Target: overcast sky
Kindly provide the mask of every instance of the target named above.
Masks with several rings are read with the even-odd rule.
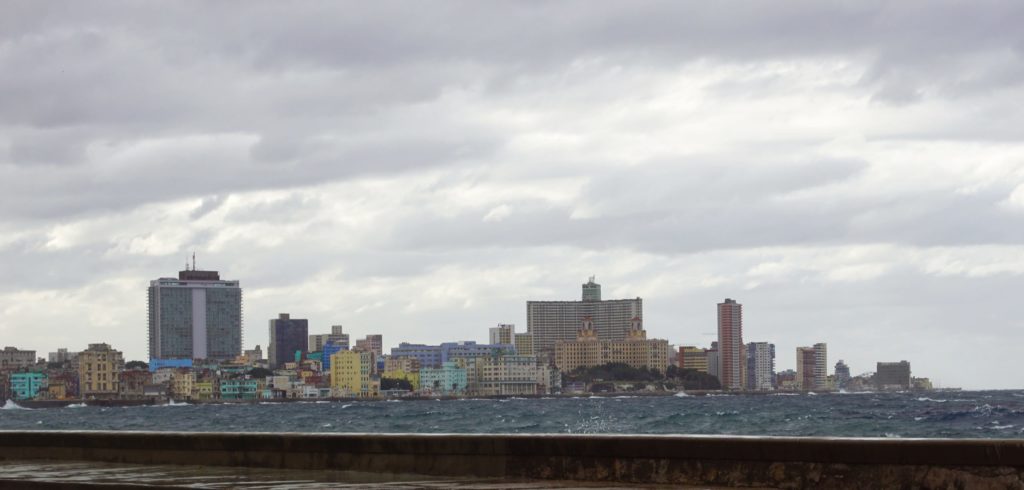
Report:
[[[244,286],[244,347],[267,343],[267,321],[281,311],[310,320],[311,334],[341,323],[355,337],[382,332],[386,349],[400,342],[486,341],[488,327],[511,322],[524,332],[527,299],[579,299],[581,282],[595,274],[606,298],[643,297],[647,334],[677,344],[709,345],[714,338],[717,303],[729,296],[744,304],[744,340],[775,342],[778,370],[795,367],[795,347],[827,341],[830,367],[844,358],[854,373],[873,371],[875,361],[910,360],[914,375],[965,388],[1024,388],[1020,354],[1024,338],[1024,2],[611,2],[574,2],[202,2],[4,2],[0,28],[0,344],[46,352],[107,341],[133,359],[146,359],[146,289],[151,279],[175,275],[195,249],[200,269],[215,269]]]

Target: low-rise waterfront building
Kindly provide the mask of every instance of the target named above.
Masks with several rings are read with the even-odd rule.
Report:
[[[195,373],[188,369],[176,369],[171,372],[169,390],[172,397],[177,400],[188,400],[192,398],[195,380]]]
[[[708,350],[694,346],[682,346],[678,348],[677,360],[679,369],[690,369],[705,373],[709,372]]]
[[[45,391],[41,391],[39,395],[42,398],[49,400],[64,400],[68,398],[67,388],[64,383],[50,384],[48,379],[48,385]]]
[[[139,399],[144,398],[145,386],[151,384],[153,376],[148,370],[138,369],[133,369],[119,372],[119,397],[122,399]]]
[[[175,368],[162,368],[152,373],[152,382],[156,384],[165,384],[169,386],[172,378],[173,374]]]
[[[37,398],[41,391],[47,391],[47,375],[40,372],[19,372],[10,374],[10,385],[12,398],[16,400],[29,400]]]
[[[220,398],[223,400],[254,400],[258,398],[263,389],[262,382],[257,379],[222,379],[220,382]]]
[[[120,389],[120,373],[124,367],[124,359],[121,352],[113,349],[108,343],[89,344],[89,348],[81,352],[78,356],[79,387],[82,398],[114,398],[118,396]]]
[[[215,400],[219,394],[219,384],[216,379],[210,378],[196,381],[193,386],[193,399],[204,400]]]
[[[163,398],[167,397],[168,388],[166,383],[154,383],[145,385],[143,389],[143,398]]]
[[[779,372],[776,375],[776,382],[778,390],[787,391],[796,391],[800,389],[797,379],[797,374],[795,370],[790,369]]]
[[[331,383],[332,389],[337,396],[375,397],[379,396],[380,382],[376,374],[376,365],[374,353],[370,351],[341,351],[334,354],[331,359]]]
[[[70,398],[74,399],[80,397],[80,389],[79,387],[80,379],[77,371],[70,369],[65,369],[54,372],[48,374],[48,384],[50,387],[59,386],[63,386],[64,398]],[[55,390],[61,390],[61,388],[55,388]]]
[[[407,371],[399,369],[385,370],[381,377],[382,379],[384,378],[398,380],[403,380],[408,381],[414,391],[420,389],[420,375],[419,371]]]
[[[542,363],[537,368],[537,374],[538,392],[542,394],[551,394],[560,393],[562,389],[562,379],[561,372],[557,369]]]
[[[903,360],[898,362],[878,362],[875,377],[876,388],[880,390],[909,390],[911,386],[911,367],[908,361]]]
[[[481,396],[512,395],[527,395],[542,394],[538,380],[539,375],[538,371],[537,358],[532,356],[504,355],[493,357],[481,357],[472,359],[467,363],[468,389],[469,394]]]
[[[465,394],[467,389],[467,369],[456,361],[448,361],[443,363],[440,367],[423,367],[420,371],[420,391],[426,394],[444,396]]]
[[[36,351],[32,350],[22,350],[15,347],[7,346],[0,353],[0,371],[7,370],[15,370],[28,368],[36,363]]]

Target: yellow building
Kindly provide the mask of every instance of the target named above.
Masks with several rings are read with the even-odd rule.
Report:
[[[65,383],[56,383],[48,385],[47,390],[47,398],[53,400],[61,400],[65,399],[67,394],[66,387]]]
[[[534,338],[532,334],[526,333],[514,334],[514,346],[518,355],[534,355]]]
[[[191,399],[195,382],[195,374],[188,369],[178,369],[171,373],[169,388],[170,394],[174,399],[183,400]]]
[[[216,384],[213,380],[206,380],[202,381],[198,381],[193,384],[193,398],[201,400],[211,400],[215,398],[215,393],[219,394],[219,390]]]
[[[77,360],[79,367],[79,388],[82,398],[112,398],[117,396],[119,391],[119,374],[125,365],[122,353],[113,349],[107,344],[99,344],[89,344],[89,348],[79,353]]]
[[[691,369],[708,374],[708,359],[707,350],[693,346],[684,346],[679,347],[678,362],[679,369]]]
[[[376,372],[373,352],[367,351],[340,351],[331,356],[331,382],[332,392],[337,396],[379,397],[380,383],[379,378],[375,377]]]
[[[570,372],[580,367],[592,367],[612,363],[620,363],[635,368],[649,368],[664,372],[668,365],[668,341],[660,339],[647,339],[639,318],[634,318],[626,339],[615,341],[599,340],[591,318],[585,317],[576,341],[558,342],[555,347],[555,363],[557,368],[563,372]]]

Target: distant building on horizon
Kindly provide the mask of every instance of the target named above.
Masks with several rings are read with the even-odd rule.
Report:
[[[0,371],[7,370],[12,370],[26,368],[36,363],[36,351],[32,350],[23,350],[10,346],[6,346],[0,353]]]
[[[178,278],[162,278],[151,281],[148,292],[148,338],[150,359],[208,359],[225,360],[232,359],[242,354],[242,290],[237,280],[221,280],[218,271],[196,270],[193,261],[193,267],[179,272]]]
[[[534,340],[532,334],[524,333],[514,333],[514,347],[517,354],[522,355],[535,355]]]
[[[515,324],[500,324],[489,329],[489,344],[514,344],[515,328]]]
[[[288,313],[281,313],[278,318],[269,320],[269,334],[270,342],[268,346],[268,357],[270,369],[279,369],[287,362],[294,362],[296,352],[305,352],[308,345],[308,319],[292,319]]]
[[[776,385],[779,390],[790,391],[795,391],[800,389],[797,380],[797,374],[795,370],[787,369],[776,373]]]
[[[723,390],[736,390],[743,389],[745,380],[743,374],[746,363],[742,332],[742,305],[730,298],[726,298],[723,302],[718,304],[718,376]]]
[[[912,387],[911,374],[911,367],[908,361],[903,360],[899,362],[878,362],[876,367],[875,380],[876,388],[880,390],[908,390]]]
[[[509,344],[479,344],[474,341],[463,341],[461,342],[447,342],[436,345],[414,344],[403,342],[397,347],[393,347],[390,353],[392,358],[413,358],[419,361],[421,368],[439,368],[446,362],[458,359],[468,359],[480,357],[494,357],[502,355],[513,355],[517,353],[515,347]]]
[[[582,285],[582,301],[527,301],[527,332],[532,335],[535,352],[540,355],[552,355],[557,341],[574,341],[581,321],[585,317],[590,317],[593,322],[597,336],[602,340],[617,341],[627,338],[632,319],[643,318],[642,303],[641,298],[608,300],[601,300],[601,286],[591,277],[589,281]]]
[[[719,359],[719,350],[717,341],[713,341],[710,348],[706,352],[708,371],[709,374],[720,380],[719,373],[720,366]]]
[[[811,347],[796,347],[796,354],[797,373],[796,380],[799,389],[809,391],[822,391],[828,389],[827,372],[827,345],[824,343],[818,343]]]
[[[746,373],[747,377],[746,386],[747,390],[762,391],[769,391],[775,389],[775,345],[767,342],[752,342],[747,344],[746,348],[747,364]]]
[[[369,334],[362,339],[358,339],[352,350],[359,351],[372,352],[379,359],[383,354],[383,349],[382,334]]]
[[[851,378],[850,369],[848,365],[841,359],[835,364],[835,373],[836,387],[839,389],[845,389],[847,386]]]
[[[595,276],[591,276],[588,281],[588,282],[582,285],[582,300],[586,302],[601,301],[601,285],[595,282]]]
[[[330,334],[315,334],[309,335],[308,342],[308,352],[319,352],[323,350],[323,346],[328,343],[333,343],[339,346],[344,350],[349,350],[350,346],[350,338],[349,334],[343,333],[343,325],[332,325]]]
[[[260,345],[257,344],[253,349],[249,350],[245,350],[243,355],[249,363],[254,363],[263,360],[263,352]]]
[[[678,350],[677,358],[678,358],[677,364],[680,369],[691,369],[705,373],[709,373],[708,350],[692,346],[681,346]]]
[[[59,363],[72,362],[76,360],[78,352],[69,352],[67,348],[58,348],[57,352],[52,352],[48,353],[48,363]]]

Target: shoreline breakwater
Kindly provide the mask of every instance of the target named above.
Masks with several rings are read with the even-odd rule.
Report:
[[[1021,488],[1024,484],[1024,440],[734,437],[643,435],[466,434],[364,434],[194,433],[103,431],[0,431],[0,460],[50,460],[95,461],[151,465],[162,464],[314,470],[360,471],[380,474],[466,476],[509,480],[551,480],[587,482],[808,488]]]

